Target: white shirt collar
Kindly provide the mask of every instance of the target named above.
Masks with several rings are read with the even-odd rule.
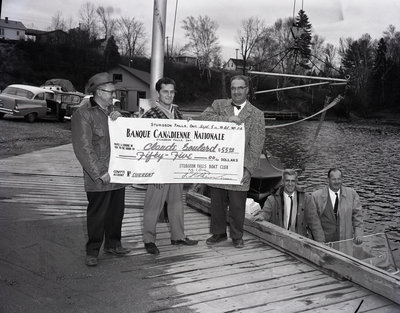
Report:
[[[329,189],[329,193],[331,197],[336,197],[336,193],[338,194],[338,197],[340,197],[340,189],[337,191],[336,192],[330,189],[331,188],[327,188]]]

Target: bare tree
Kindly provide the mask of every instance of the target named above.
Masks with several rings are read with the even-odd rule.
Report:
[[[400,64],[400,32],[396,30],[395,26],[393,25],[389,25],[386,31],[383,32],[385,41],[387,46],[387,55],[394,63],[399,64]]]
[[[317,34],[312,35],[311,48],[311,52],[309,60],[310,60],[310,70],[318,73],[322,71],[323,70],[324,60],[325,49],[324,40],[322,37]]]
[[[112,14],[114,13],[114,8],[112,7],[107,7],[99,6],[96,10],[96,12],[99,18],[101,25],[101,29],[104,35],[104,38],[107,39],[111,36],[114,35],[115,31],[116,23],[117,23],[116,19],[112,18]]]
[[[254,17],[247,18],[249,19],[242,20],[242,28],[238,30],[236,39],[239,44],[243,62],[243,74],[245,74],[247,68],[248,62],[250,58],[254,57],[254,53],[257,45],[261,40],[265,34],[265,29],[264,22],[258,18]]]
[[[197,18],[190,16],[183,20],[183,25],[182,27],[185,31],[185,37],[189,38],[189,43],[185,45],[185,49],[194,53],[198,59],[200,68],[207,69],[220,63],[220,58],[221,48],[218,42],[218,38],[216,34],[219,25],[209,17],[201,15]]]
[[[82,29],[88,32],[91,39],[96,39],[98,34],[97,29],[97,21],[96,10],[94,4],[90,2],[85,2],[81,7],[79,11],[79,21]]]
[[[293,68],[294,60],[291,55],[294,44],[294,40],[291,34],[290,28],[293,24],[293,18],[287,18],[285,19],[280,19],[276,20],[273,26],[264,29],[264,34],[256,45],[254,52],[259,68],[264,70],[271,71],[279,69],[280,71],[284,73],[288,72],[288,69]]]
[[[66,20],[62,17],[62,15],[61,11],[57,11],[53,17],[52,18],[51,24],[49,28],[51,30],[61,30],[66,31],[67,29],[67,24]]]
[[[145,55],[146,35],[144,25],[142,22],[138,21],[134,18],[122,17],[118,19],[119,32],[118,30],[118,37],[121,49],[122,49],[123,55],[130,57],[137,56],[141,56]]]
[[[333,70],[336,66],[337,60],[337,49],[333,44],[329,43],[327,43],[325,47],[323,52],[325,64],[324,66],[324,70],[325,76],[330,76],[328,77],[334,76]]]

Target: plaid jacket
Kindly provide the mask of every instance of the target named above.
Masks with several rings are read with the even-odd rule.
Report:
[[[168,119],[168,116],[160,109],[156,106],[153,106],[152,108],[145,112],[142,116],[142,118],[153,118],[164,119]],[[179,108],[177,105],[173,104],[172,105],[174,109],[174,119],[183,119],[183,115],[182,114],[179,110]]]

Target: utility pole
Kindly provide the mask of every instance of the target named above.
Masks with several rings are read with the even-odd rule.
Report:
[[[163,77],[164,63],[164,56],[165,46],[164,48],[165,37],[166,13],[167,1],[159,0],[154,0],[153,22],[152,39],[151,67],[151,81],[150,90],[152,99],[156,99],[156,95],[155,84],[159,78]]]
[[[238,50],[240,49],[236,48],[235,51],[236,49],[236,59],[238,59]]]
[[[167,44],[166,42],[166,47],[167,61],[169,61],[169,38],[170,37],[166,36],[166,40]]]

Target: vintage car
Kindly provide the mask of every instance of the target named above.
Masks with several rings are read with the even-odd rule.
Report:
[[[49,79],[40,87],[48,90],[52,90],[55,94],[55,99],[61,106],[61,113],[65,119],[69,120],[73,112],[72,108],[79,104],[86,95],[76,90],[73,85],[69,80],[65,79]]]
[[[59,104],[60,102],[61,114],[63,114],[64,119],[68,120],[70,119],[73,112],[73,108],[81,103],[82,100],[85,96],[85,94],[78,92],[71,92],[55,91],[53,90],[55,94],[55,99]]]
[[[33,86],[17,84],[7,86],[0,95],[0,118],[3,118],[6,113],[15,116],[23,116],[27,122],[33,123],[39,118],[55,118],[59,120],[63,119],[65,113],[61,109],[61,105],[56,101],[54,92],[53,91]]]

